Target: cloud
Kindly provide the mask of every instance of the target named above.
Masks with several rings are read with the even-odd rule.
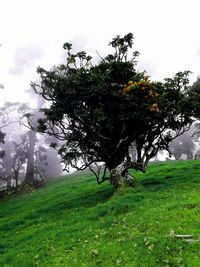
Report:
[[[44,53],[44,45],[41,43],[32,43],[25,46],[17,48],[15,52],[14,59],[14,66],[9,69],[9,74],[16,75],[23,75],[27,70],[32,68],[35,67],[37,60],[43,57]]]
[[[141,60],[141,62],[138,58],[138,62],[137,67],[139,70],[140,71],[144,71],[154,79],[154,78],[158,78],[156,76],[156,68],[154,64],[148,60]]]
[[[196,51],[196,55],[199,56],[200,56],[200,47],[198,47]]]

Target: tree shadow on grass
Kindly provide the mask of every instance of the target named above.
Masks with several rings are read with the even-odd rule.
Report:
[[[112,187],[97,191],[99,190],[93,191],[95,192],[88,191],[88,193],[84,192],[84,194],[80,195],[76,198],[70,200],[65,203],[65,207],[69,209],[79,208],[79,207],[83,208],[87,208],[95,206],[98,204],[106,202],[112,197],[115,191],[116,190]]]
[[[27,218],[24,219],[31,220],[45,214],[48,214],[48,216],[51,214],[59,214],[64,211],[75,209],[77,210],[80,209],[93,207],[99,204],[104,203],[110,199],[113,195],[115,191],[115,189],[111,187],[99,191],[97,190],[91,193],[91,191],[85,192],[82,194],[80,194],[76,197],[68,199],[63,201],[63,198],[62,198],[56,202],[48,206],[37,210],[31,214],[25,217]]]
[[[146,190],[151,191],[157,191],[165,189],[170,186],[167,183],[161,179],[146,179],[144,180],[143,180],[139,183],[143,184],[141,185],[144,186]]]
[[[169,174],[163,176],[159,178],[149,178],[141,180],[140,183],[146,190],[151,191],[158,191],[165,190],[171,188],[179,188],[184,185],[185,186],[191,187],[193,184],[197,184],[200,183],[200,179],[195,175],[194,176],[189,178],[183,174],[180,173],[174,174],[169,173]]]
[[[46,203],[42,203],[45,205],[26,215],[22,218],[3,224],[0,228],[0,230],[5,231],[14,229],[17,227],[22,226],[26,224],[28,224],[28,222],[33,223],[33,221],[45,216],[50,217],[54,216],[52,217],[58,216],[64,212],[71,210],[81,210],[81,209],[93,207],[99,204],[104,203],[110,199],[113,195],[115,191],[115,189],[111,187],[109,188],[98,190],[98,189],[92,192],[88,190],[81,194],[78,194],[77,197],[69,198],[71,199],[66,199],[63,197],[54,202]]]

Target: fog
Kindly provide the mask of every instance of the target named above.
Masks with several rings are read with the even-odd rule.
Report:
[[[29,86],[31,80],[37,79],[36,68],[39,65],[49,69],[53,64],[57,64],[63,60],[63,52],[62,47],[63,43],[67,41],[72,43],[79,49],[85,49],[94,55],[96,50],[103,55],[107,52],[107,44],[116,34],[123,35],[129,32],[133,32],[135,36],[135,43],[134,48],[140,52],[138,68],[141,70],[145,69],[152,78],[158,80],[171,76],[177,71],[188,70],[193,71],[191,78],[193,82],[199,74],[200,64],[200,40],[198,34],[198,27],[200,20],[198,12],[199,8],[198,1],[194,0],[188,1],[168,1],[162,2],[155,0],[150,2],[146,0],[138,1],[127,0],[123,5],[117,1],[98,1],[94,2],[90,0],[84,1],[76,0],[71,2],[62,0],[43,1],[35,0],[26,1],[22,0],[12,1],[10,0],[1,2],[0,33],[0,82],[7,89],[1,93],[0,101],[5,100],[23,99],[29,100],[24,92]]]
[[[14,55],[14,60],[13,65],[9,70],[9,74],[14,75],[23,75],[27,71],[30,69],[37,67],[37,63],[38,59],[42,58],[42,57],[44,53],[44,46],[40,43],[32,43],[25,46],[17,48]]]
[[[37,114],[35,111],[25,104],[15,102],[17,103],[5,103],[0,109],[0,182],[0,186],[1,190],[13,187],[17,188],[24,183],[36,185],[43,182],[48,179],[62,174],[63,167],[60,159],[56,151],[49,146],[51,141],[47,136],[39,134],[24,126],[23,117],[26,112],[32,112],[33,114]],[[38,108],[42,106],[43,101],[38,98],[37,104]]]

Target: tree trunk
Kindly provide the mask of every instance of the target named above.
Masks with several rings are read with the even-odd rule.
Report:
[[[7,176],[7,190],[10,191],[11,189],[11,176]]]
[[[135,177],[128,172],[127,164],[126,163],[122,163],[117,166],[117,167],[112,169],[110,172],[110,180],[112,184],[115,188],[121,188],[126,184],[132,187],[134,187],[136,183],[135,178]]]
[[[28,154],[27,159],[28,159],[27,163],[25,179],[24,178],[23,184],[27,184],[39,186],[41,185],[41,181],[37,181],[35,178],[34,158],[34,155],[37,138],[36,137],[36,131],[30,130],[29,133],[29,143]],[[40,109],[44,103],[45,101],[44,99],[39,97],[38,100],[37,105],[37,109]],[[39,112],[35,112],[36,117],[35,118],[35,122],[37,125],[37,120]],[[34,120],[33,123],[34,125]]]
[[[19,159],[17,154],[15,154],[13,158],[13,164],[12,168],[13,170],[13,177],[12,177],[15,182],[15,186],[14,187],[17,189],[19,185],[19,172],[20,168]],[[13,185],[11,186],[13,187]]]
[[[14,178],[16,185],[15,183],[16,190],[19,186],[19,167],[16,167],[18,168],[14,170]]]
[[[27,159],[28,157],[26,172],[25,178],[23,183],[26,184],[34,184],[34,166],[34,154],[36,139],[36,132],[32,131],[30,131],[29,134],[29,142],[28,155]]]

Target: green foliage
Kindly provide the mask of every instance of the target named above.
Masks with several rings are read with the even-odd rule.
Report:
[[[116,193],[112,187],[107,184],[97,187],[91,175],[86,172],[75,174],[49,182],[43,187],[34,192],[7,199],[1,201],[0,210],[0,229],[1,233],[0,246],[0,266],[5,267],[31,266],[54,267],[98,266],[102,267],[109,266],[142,266],[146,267],[175,266],[191,267],[200,265],[199,253],[200,242],[188,243],[183,240],[176,240],[174,234],[192,234],[195,241],[200,239],[199,227],[200,179],[199,181],[200,167],[199,160],[194,161],[180,161],[150,164],[146,174],[139,173],[137,189],[126,188],[122,193]]]
[[[77,167],[77,162],[83,161],[83,169],[97,162],[103,162],[110,171],[124,161],[130,162],[128,149],[131,144],[135,144],[137,151],[137,164],[133,165],[138,169],[138,166],[144,166],[140,169],[145,170],[150,159],[155,156],[160,149],[168,149],[169,142],[186,130],[191,122],[187,92],[189,71],[179,72],[173,78],[167,79],[163,82],[153,82],[143,73],[138,73],[135,68],[136,64],[135,58],[139,55],[137,51],[133,51],[133,56],[129,59],[129,51],[133,45],[133,34],[129,33],[123,37],[118,36],[109,43],[114,49],[114,53],[103,58],[95,66],[84,50],[77,53],[71,53],[72,45],[68,43],[63,44],[67,54],[67,60],[65,65],[59,65],[48,71],[38,67],[38,72],[41,77],[41,84],[31,84],[35,92],[43,96],[49,103],[48,108],[42,108],[43,116],[39,121],[38,131],[44,132],[53,135],[63,142],[62,147],[58,150],[65,164]]]
[[[200,119],[200,103],[199,105],[200,101],[200,77],[198,77],[196,81],[195,81],[191,87],[191,89],[189,93],[191,99],[190,100],[190,108],[192,105],[192,112],[193,116],[199,119]]]

